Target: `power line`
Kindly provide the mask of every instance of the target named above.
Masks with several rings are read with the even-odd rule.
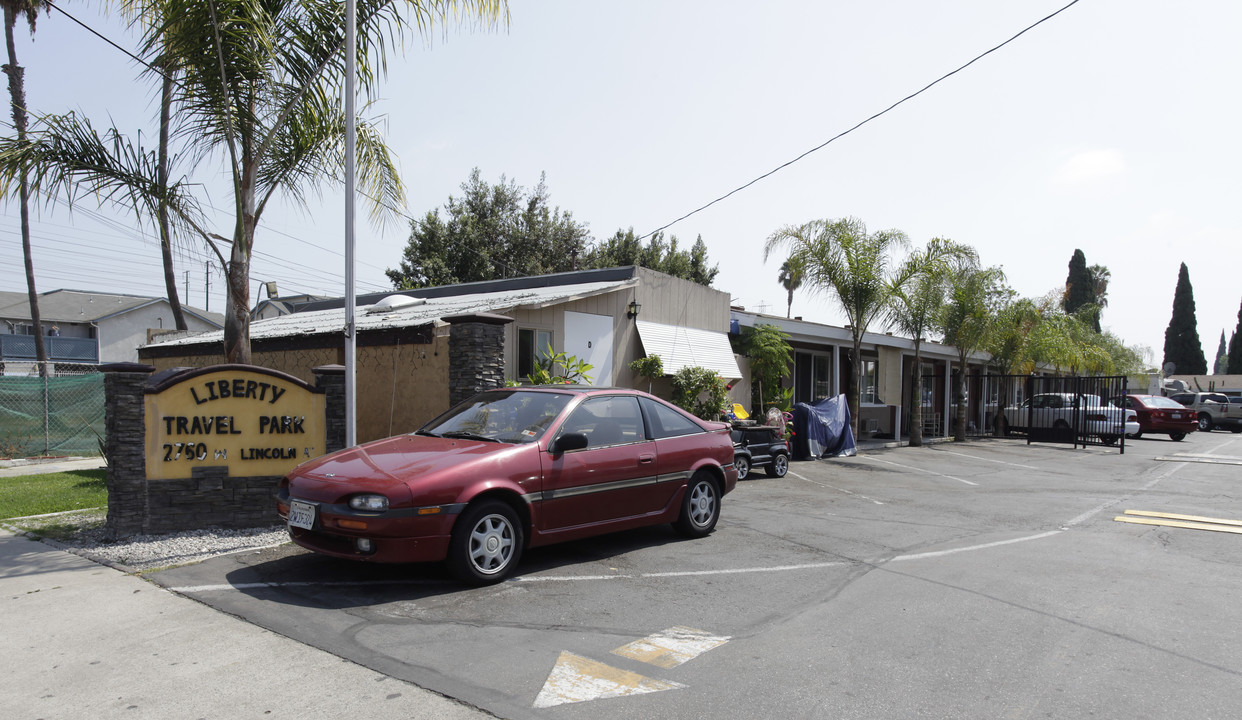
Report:
[[[934,86],[964,70],[988,55],[1004,47],[1036,27],[1050,20],[1079,2],[1079,0],[1072,0],[1068,4],[1025,28],[1005,41],[978,55],[968,62],[936,79],[919,90],[905,97],[835,136],[725,194],[638,238],[640,242],[710,207],[796,163],[832,143],[922,94]]]

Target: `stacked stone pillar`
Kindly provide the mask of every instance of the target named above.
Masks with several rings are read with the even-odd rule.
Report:
[[[490,313],[473,313],[442,318],[450,325],[449,402],[451,406],[482,391],[503,386],[505,381],[504,346],[505,325],[512,322],[512,318]]]

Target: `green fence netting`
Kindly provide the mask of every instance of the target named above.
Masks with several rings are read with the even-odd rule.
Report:
[[[17,457],[79,455],[99,455],[99,441],[105,431],[104,375],[98,373],[60,377],[0,377],[0,457]]]

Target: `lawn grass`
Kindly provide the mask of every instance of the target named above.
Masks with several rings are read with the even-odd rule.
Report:
[[[103,508],[107,506],[106,469],[91,469],[58,473],[38,474],[0,478],[0,520],[18,517],[93,508]]]

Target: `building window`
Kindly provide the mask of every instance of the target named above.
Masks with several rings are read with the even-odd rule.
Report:
[[[795,401],[811,403],[831,396],[832,392],[832,356],[825,354],[818,354],[799,352],[795,354]]]
[[[538,360],[547,357],[551,343],[552,335],[551,331],[528,328],[518,328],[517,379],[528,378],[534,372]]]
[[[878,396],[878,360],[867,359],[863,358],[862,364],[860,382],[860,404],[882,404],[881,400]]]

